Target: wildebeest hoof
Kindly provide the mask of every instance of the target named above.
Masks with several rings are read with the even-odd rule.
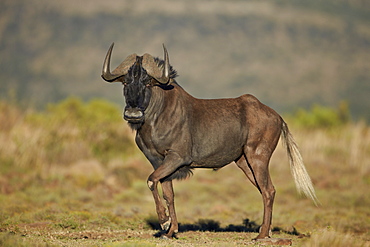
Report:
[[[165,235],[161,235],[160,238],[161,239],[166,240],[170,240],[170,238],[169,237]]]
[[[264,237],[265,238],[271,238],[272,236],[272,231],[270,227],[269,231],[268,236]],[[263,227],[259,227],[258,231],[259,233],[260,234],[261,234],[262,228]],[[259,239],[257,238],[259,237],[255,238],[255,239]]]
[[[257,237],[252,239],[252,241],[257,241],[266,239],[270,239],[270,237],[266,237],[262,238],[258,236]]]
[[[171,223],[171,219],[169,216],[169,219],[165,222],[161,224],[161,226],[162,230],[167,231],[169,230]]]

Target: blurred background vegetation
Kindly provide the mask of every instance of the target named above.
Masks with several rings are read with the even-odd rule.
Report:
[[[154,2],[149,0],[135,1],[91,0],[87,1],[3,0],[0,5],[0,97],[14,97],[25,105],[30,105],[42,108],[46,103],[57,102],[72,94],[85,100],[97,97],[102,97],[123,105],[121,94],[116,92],[121,85],[108,86],[102,83],[100,76],[103,59],[110,44],[116,42],[112,66],[118,65],[126,56],[135,52],[139,54],[147,53],[162,57],[162,43],[166,44],[169,51],[171,63],[179,73],[178,82],[193,95],[205,98],[238,96],[245,93],[252,93],[279,112],[291,112],[301,108],[308,110],[314,104],[335,107],[343,100],[347,101],[353,118],[370,120],[369,108],[370,76],[370,4],[365,0],[352,0],[242,1],[238,0],[224,1],[172,1],[162,0]]]
[[[120,85],[106,85],[100,77],[103,59],[111,41],[116,43],[111,67],[118,64],[128,55],[135,52],[162,56],[162,42],[168,47],[171,63],[180,75],[178,82],[193,95],[201,98],[230,97],[251,93],[283,115],[297,140],[322,205],[318,209],[308,200],[299,197],[295,190],[285,152],[279,144],[271,162],[271,173],[277,192],[274,216],[275,235],[294,239],[294,243],[304,246],[368,246],[370,220],[368,189],[370,182],[370,130],[369,126],[370,86],[370,6],[366,0],[256,1],[179,1],[136,1],[92,0],[88,1],[2,0],[0,4],[0,246],[99,246],[117,241],[146,245],[161,244],[152,238],[151,224],[156,217],[152,197],[144,182],[153,169],[134,144],[134,134],[122,119],[123,100]],[[217,172],[206,170],[196,171],[194,177],[184,182],[175,182],[177,212],[181,223],[199,229],[203,225],[226,229],[236,229],[246,222],[251,226],[261,224],[262,207],[260,195],[236,166],[230,165]],[[230,246],[254,237],[255,233],[239,233],[210,237],[205,233],[198,235],[196,231],[179,233],[182,242],[195,245],[206,241],[217,246]]]

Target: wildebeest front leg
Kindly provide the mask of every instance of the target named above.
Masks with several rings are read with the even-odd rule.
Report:
[[[168,230],[167,234],[166,235],[170,237],[177,233],[178,231],[178,224],[175,210],[174,201],[174,194],[172,181],[165,181],[162,183],[163,195],[163,196],[167,204],[169,214],[169,218],[167,222],[164,223],[164,230]]]
[[[166,230],[165,228],[166,222],[169,222],[169,216],[167,216],[165,208],[162,203],[158,190],[157,186],[154,186],[152,190],[153,197],[155,202],[156,210],[158,217],[159,222],[161,226],[162,230]]]
[[[170,222],[169,217],[166,213],[166,210],[163,204],[157,189],[157,186],[153,186],[153,182],[148,181],[148,185],[152,192],[155,203],[157,215],[158,215],[159,222],[163,230],[164,230],[166,224],[164,223],[169,222]],[[147,158],[150,161],[154,168],[159,167],[163,162],[159,154],[154,154],[154,155],[150,152],[148,152],[149,149],[143,141],[140,135],[137,135],[135,140],[140,149],[141,149]]]
[[[149,188],[152,192],[156,205],[157,212],[161,226],[163,230],[168,230],[165,236],[171,238],[178,228],[175,212],[174,203],[173,201],[174,195],[171,181],[165,181],[162,183],[163,193],[169,209],[170,218],[169,219],[163,210],[163,207],[158,190],[158,182],[174,173],[178,168],[189,163],[183,158],[174,151],[168,151],[165,158],[163,162],[149,177],[147,183]]]

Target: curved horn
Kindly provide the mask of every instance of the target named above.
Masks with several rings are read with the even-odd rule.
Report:
[[[110,65],[111,55],[114,44],[115,43],[112,43],[106,55],[103,66],[102,73],[101,77],[106,81],[108,82],[112,82],[117,78],[120,76],[118,75],[111,74],[110,69]]]
[[[162,76],[159,78],[156,79],[162,84],[168,84],[169,82],[169,73],[170,69],[169,62],[169,58],[168,53],[166,48],[163,43],[164,55],[164,62]]]
[[[135,53],[130,55],[112,72],[110,72],[110,66],[111,54],[113,49],[114,43],[112,43],[106,55],[103,66],[102,74],[102,78],[107,81],[109,82],[113,82],[117,80],[118,78],[123,76],[127,74],[131,66],[135,63],[137,55]]]

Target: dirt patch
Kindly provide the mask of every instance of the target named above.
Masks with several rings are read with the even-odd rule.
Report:
[[[262,239],[256,240],[257,245],[258,244],[265,245],[280,245],[278,246],[287,245],[292,245],[292,241],[291,239],[283,238],[270,238],[268,239]]]
[[[101,240],[120,241],[132,239],[134,238],[147,239],[153,238],[154,232],[143,231],[125,230],[106,231],[90,230],[86,230],[88,231],[72,232],[57,232],[56,231],[55,236],[59,238],[78,239],[88,239]]]

